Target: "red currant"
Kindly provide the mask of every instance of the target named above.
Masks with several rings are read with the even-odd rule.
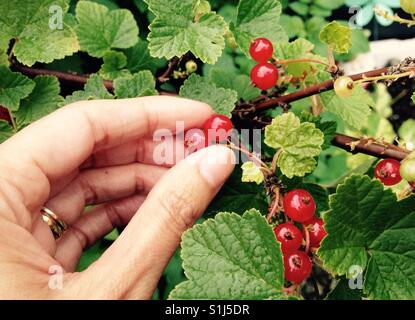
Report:
[[[226,141],[230,134],[232,129],[233,129],[233,125],[230,119],[224,115],[218,114],[214,114],[205,122],[204,127],[204,132],[208,142],[214,142],[218,143],[221,142]]]
[[[400,174],[400,162],[394,159],[384,159],[379,162],[376,166],[375,171],[375,177],[379,179],[384,185],[389,186],[395,185],[401,182],[402,178]]]
[[[188,154],[193,153],[206,147],[207,143],[205,135],[203,131],[199,129],[192,129],[188,131],[187,130],[185,137],[185,144],[186,150]]]
[[[260,63],[253,67],[251,71],[250,77],[255,86],[263,90],[267,90],[275,86],[278,80],[279,75],[278,70],[273,64],[267,63]]]
[[[321,218],[313,217],[313,218],[305,223],[304,224],[304,228],[307,228],[309,235],[309,239],[310,247],[317,248],[319,248],[322,240],[327,234],[327,233],[324,228],[324,222]],[[305,239],[305,235],[304,233],[304,237]]]
[[[307,221],[311,219],[314,215],[316,210],[316,205],[314,200],[310,193],[305,190],[301,189],[296,189],[289,192],[284,196],[283,205],[285,214],[294,221],[302,223]]]
[[[293,283],[297,284],[301,283],[310,276],[312,269],[312,265],[310,257],[304,252],[300,251],[297,251],[284,255],[285,279]]]
[[[265,38],[257,38],[251,43],[250,50],[250,54],[253,60],[254,60],[261,63],[263,62],[267,62],[272,57],[273,53],[273,47],[272,42]]]
[[[302,243],[302,235],[300,230],[292,223],[284,223],[279,225],[274,228],[274,232],[278,240],[281,244],[281,248],[283,252],[292,252],[299,249]]]

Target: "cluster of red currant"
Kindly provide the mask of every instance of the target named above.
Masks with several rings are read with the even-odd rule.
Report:
[[[219,114],[215,114],[205,121],[204,125],[203,130],[194,128],[186,132],[185,137],[185,146],[188,153],[193,153],[206,147],[211,144],[219,143],[223,142],[227,140],[233,127],[233,125],[230,119],[224,115]]]
[[[312,262],[308,251],[312,248],[319,248],[321,242],[327,233],[324,228],[324,223],[322,219],[315,216],[316,208],[315,202],[311,194],[305,190],[301,189],[296,189],[289,192],[284,196],[283,203],[284,212],[289,221],[281,224],[274,228],[274,232],[278,240],[281,244],[281,249],[284,257],[285,279],[294,284],[299,284],[309,277],[312,271]],[[301,224],[303,232],[294,224],[296,223]]]
[[[254,85],[262,90],[267,90],[275,86],[278,80],[279,74],[278,68],[274,65],[268,62],[272,58],[274,49],[272,43],[268,39],[264,38],[258,38],[251,43],[250,50],[250,54],[253,60],[257,61],[259,63],[253,67],[250,74],[250,78]]]

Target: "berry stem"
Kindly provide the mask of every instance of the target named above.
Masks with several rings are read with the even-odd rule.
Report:
[[[310,236],[309,231],[305,225],[303,223],[302,227],[305,235],[305,239],[306,243],[305,251],[307,254],[310,250]]]
[[[169,61],[168,66],[164,73],[157,78],[157,80],[159,83],[163,83],[167,82],[179,63],[181,59],[177,57],[174,57]]]
[[[389,75],[384,75],[373,77],[363,77],[361,80],[355,81],[355,84],[359,84],[369,82],[375,82],[385,80],[396,80],[405,77],[409,77],[415,75],[415,68],[414,68],[410,71],[404,72],[404,73]]]
[[[307,63],[311,63],[322,64],[326,66],[327,67],[329,67],[329,65],[327,62],[316,59],[308,58],[300,58],[294,59],[278,60],[278,59],[274,57],[275,63],[275,64],[279,65],[283,65],[283,66],[294,63],[302,63],[300,62]]]
[[[10,119],[14,132],[17,132],[18,128],[17,129],[17,125],[14,118],[12,111],[9,109],[7,109],[9,114]]]

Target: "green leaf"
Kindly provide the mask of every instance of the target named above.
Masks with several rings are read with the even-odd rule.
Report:
[[[184,234],[182,241],[182,252],[183,266],[188,280],[178,285],[171,293],[170,299],[219,299],[227,300],[264,299],[285,299],[282,290],[284,282],[284,272],[281,253],[271,226],[267,224],[265,219],[257,210],[249,210],[242,216],[231,213],[220,213],[213,219],[209,219],[202,224],[195,226]]]
[[[0,119],[0,143],[2,143],[13,135],[14,133],[13,129],[7,121]]]
[[[116,79],[114,82],[115,95],[119,98],[132,98],[151,95],[157,95],[158,93],[155,87],[156,83],[154,77],[150,71],[146,70],[145,71],[141,71],[135,74],[131,77],[127,77]]]
[[[280,18],[280,23],[290,39],[296,37],[302,37],[306,36],[306,31],[304,23],[300,16],[291,16],[283,14],[282,14]]]
[[[67,96],[65,99],[65,104],[73,103],[73,102],[85,100],[106,99],[112,99],[113,97],[107,90],[103,83],[103,79],[99,75],[93,74],[89,79],[85,85],[84,90],[80,91],[76,91],[71,95]]]
[[[201,101],[209,104],[213,109],[216,113],[223,114],[231,118],[231,113],[234,108],[237,101],[237,93],[231,89],[218,88],[213,84],[206,80],[207,79],[196,74],[192,74],[184,83],[180,90],[180,96],[187,98]]]
[[[195,6],[199,0],[146,0],[150,10],[156,17],[149,26],[150,32],[148,36],[150,53],[154,57],[170,59],[175,56],[179,57],[190,51],[197,57],[206,63],[213,64],[220,57],[225,46],[225,34],[227,30],[226,24],[223,18],[215,13],[207,13],[195,19]]]
[[[238,8],[237,19],[235,24],[231,23],[230,27],[233,34],[238,45],[247,57],[249,54],[249,48],[252,41],[259,37],[263,37],[267,38],[275,45],[282,42],[287,42],[288,38],[282,27],[279,23],[281,12],[281,5],[279,1],[275,0],[240,0]]]
[[[273,119],[272,123],[265,128],[265,144],[275,149],[280,149],[280,155],[278,158],[277,164],[283,174],[291,179],[294,176],[303,176],[307,173],[311,172],[315,167],[317,163],[314,158],[319,155],[322,150],[321,147],[324,141],[324,136],[322,132],[314,126],[316,124],[305,122],[300,124],[300,119],[292,113],[286,113]]]
[[[324,142],[322,146],[322,150],[325,150],[331,147],[331,142],[333,139],[335,135],[337,128],[337,122],[335,121],[322,121],[321,117],[317,117],[308,112],[302,112],[300,116],[301,123],[302,122],[310,122],[314,123],[319,130],[323,132],[324,136]]]
[[[76,17],[79,23],[76,29],[81,49],[94,57],[102,57],[113,48],[124,49],[134,46],[138,41],[138,35],[139,31],[131,11],[125,9],[109,10],[106,6],[88,1],[79,1],[76,7]]]
[[[338,282],[336,286],[328,295],[326,299],[327,300],[362,300],[362,290],[356,289],[351,289],[349,285],[349,280],[345,278],[341,278]]]
[[[338,116],[349,125],[356,129],[361,129],[366,122],[370,113],[370,107],[374,105],[374,102],[369,93],[359,86],[354,88],[353,94],[349,97],[338,97],[333,90],[328,92],[320,94],[324,107],[325,111],[332,112]]]
[[[342,26],[338,21],[333,21],[321,30],[320,35],[320,40],[324,43],[330,46],[335,52],[342,53],[347,53],[352,46],[351,36],[351,30],[349,26]]]
[[[238,95],[238,99],[242,99],[246,101],[252,100],[260,95],[261,91],[257,88],[251,85],[251,81],[248,75],[238,75],[229,71],[227,71],[217,67],[214,67],[209,74],[209,80],[213,83],[218,87],[229,89],[236,91]]]
[[[413,145],[415,145],[415,120],[413,119],[408,119],[402,124],[398,131],[399,135],[404,141],[406,144],[410,143]]]
[[[74,18],[66,13],[69,7],[68,0],[28,0],[23,3],[19,0],[9,0],[7,1],[0,1],[0,10],[2,17],[0,20],[0,37],[8,41],[12,39],[17,40],[13,51],[18,61],[26,65],[31,66],[36,62],[42,62],[47,63],[51,62],[55,59],[61,59],[79,50],[79,44],[74,29]],[[61,26],[59,23],[59,18],[63,18]]]
[[[263,186],[255,184],[241,183],[242,175],[242,169],[238,166],[231,175],[207,209],[204,216],[211,217],[222,211],[230,212],[234,212],[238,214],[242,214],[247,210],[254,208],[264,214],[268,212],[268,203]]]
[[[58,79],[52,76],[39,76],[34,79],[35,87],[28,97],[21,101],[19,110],[14,113],[18,127],[20,128],[31,123],[56,110],[64,102],[64,98],[59,95],[60,91],[60,87]]]
[[[25,76],[17,72],[13,72],[9,70],[7,66],[0,65],[0,104],[6,108],[12,111],[17,111],[19,108],[20,101],[25,98],[31,93],[35,86],[35,84],[32,80]]]
[[[327,59],[323,57],[313,54],[312,51],[314,48],[314,44],[307,40],[302,38],[301,38],[289,43],[278,43],[274,48],[275,57],[276,56],[281,60],[301,58],[305,58],[318,60],[324,62],[322,63],[327,63]],[[317,63],[303,62],[298,62],[294,63],[291,63],[286,67],[286,71],[292,75],[298,77],[303,76],[305,72],[309,73],[312,69],[319,69],[321,70],[325,68],[324,64]]]
[[[103,79],[108,80],[113,80],[120,77],[125,77],[131,75],[128,69],[124,69],[127,65],[127,59],[125,55],[121,52],[109,51],[104,55],[103,60],[104,62],[99,71],[99,75],[103,77]]]
[[[301,16],[306,16],[308,13],[309,8],[308,5],[297,1],[289,4],[289,7],[295,12]]]
[[[409,197],[399,202],[391,189],[384,190],[383,184],[377,180],[372,180],[366,176],[352,176],[346,180],[344,184],[338,186],[336,194],[330,197],[330,209],[324,216],[326,230],[328,235],[323,241],[318,253],[326,268],[335,274],[342,275],[350,273],[349,268],[353,266],[359,266],[366,270],[364,284],[364,293],[371,299],[415,299],[415,197]]]
[[[158,68],[164,66],[166,62],[164,59],[159,59],[151,57],[148,47],[148,41],[140,39],[136,45],[123,51],[127,59],[127,68],[133,73],[144,70],[151,70],[154,74]]]
[[[254,162],[250,161],[243,163],[242,167],[243,173],[242,178],[242,182],[254,182],[257,184],[261,184],[264,180],[264,175],[260,168]]]

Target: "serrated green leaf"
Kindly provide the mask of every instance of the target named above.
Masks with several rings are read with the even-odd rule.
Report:
[[[35,87],[28,97],[21,101],[19,110],[15,112],[16,122],[19,128],[29,124],[54,111],[64,102],[64,98],[60,96],[60,87],[58,79],[52,76],[39,76],[34,79]]]
[[[130,73],[135,73],[144,70],[151,70],[154,74],[158,67],[163,67],[167,62],[163,59],[159,59],[151,57],[148,47],[148,41],[141,39],[139,39],[138,43],[132,47],[123,51],[127,59],[127,68],[132,72]]]
[[[12,111],[16,111],[19,109],[20,101],[25,98],[31,93],[35,86],[35,84],[32,80],[25,76],[17,72],[11,72],[7,66],[0,65],[0,104],[6,108]]]
[[[13,129],[7,121],[0,119],[0,143],[4,142],[6,140],[11,137],[14,133]]]
[[[275,45],[282,42],[287,42],[288,38],[282,27],[279,23],[281,12],[281,3],[277,0],[240,0],[238,7],[237,19],[235,24],[232,23],[230,26],[238,45],[247,57],[249,54],[249,48],[252,41],[259,37],[263,37],[267,38]]]
[[[324,141],[324,134],[311,123],[300,123],[300,119],[292,113],[286,113],[273,119],[272,123],[265,128],[265,138],[264,142],[269,146],[276,149],[280,149],[281,153],[277,162],[278,166],[283,174],[291,179],[294,176],[303,176],[307,173],[311,172],[315,167],[317,163],[314,158],[319,155],[322,150],[321,147]]]
[[[84,100],[107,99],[112,99],[113,97],[106,89],[103,83],[103,79],[97,74],[93,74],[89,79],[85,85],[84,90],[80,91],[76,91],[71,95],[70,95],[65,98],[65,104],[71,103]]]
[[[218,88],[213,84],[206,80],[207,79],[196,74],[192,74],[184,83],[180,90],[180,96],[192,99],[201,101],[209,104],[213,109],[216,113],[223,114],[231,118],[231,111],[235,108],[235,104],[237,101],[237,93],[231,89]]]
[[[131,77],[127,77],[116,79],[114,82],[115,95],[119,98],[133,98],[137,97],[153,95],[159,94],[155,88],[156,83],[154,77],[150,71],[146,70],[145,71],[141,71],[135,74]]]
[[[342,26],[338,21],[333,21],[324,27],[320,33],[320,40],[324,43],[330,46],[335,52],[340,53],[347,53],[352,46],[351,36],[351,30],[349,26]]]
[[[333,139],[335,135],[337,128],[337,122],[335,121],[323,121],[322,122],[321,117],[314,116],[310,113],[308,112],[302,112],[300,116],[301,122],[310,122],[315,124],[316,128],[323,132],[324,136],[324,142],[322,146],[322,150],[325,150],[331,147],[331,142]]]
[[[210,70],[209,75],[209,80],[213,83],[218,87],[229,89],[236,91],[238,95],[238,99],[242,99],[246,101],[252,100],[260,95],[261,91],[257,88],[251,85],[251,81],[248,75],[239,75],[222,69],[218,67],[215,67]]]
[[[365,270],[364,293],[371,299],[415,299],[415,197],[407,198],[398,202],[396,196],[391,189],[385,190],[382,184],[377,180],[372,180],[366,176],[352,176],[346,180],[344,184],[338,186],[336,194],[330,197],[330,209],[324,216],[326,230],[328,235],[323,241],[318,253],[326,268],[335,274],[344,275],[349,273],[350,267],[358,266]]]
[[[264,175],[260,168],[254,162],[250,161],[244,163],[241,168],[243,172],[242,177],[242,182],[254,182],[257,184],[261,184],[264,180]]]
[[[213,12],[204,14],[196,19],[194,10],[198,0],[146,0],[150,10],[156,17],[149,26],[150,32],[148,36],[150,53],[154,57],[170,59],[175,56],[179,57],[190,51],[204,62],[212,64],[220,57],[225,46],[225,34],[227,29],[226,24],[222,17]]]
[[[104,62],[99,71],[99,75],[103,77],[103,79],[108,80],[113,80],[120,77],[125,77],[131,75],[128,69],[124,69],[127,65],[127,57],[121,52],[109,51],[104,55],[103,60]]]
[[[79,50],[79,44],[74,29],[74,21],[72,16],[67,14],[69,6],[67,0],[30,0],[24,1],[24,7],[21,0],[9,0],[7,1],[0,1],[0,10],[2,17],[0,20],[0,38],[9,40],[13,39],[18,40],[15,45],[13,51],[18,61],[26,65],[31,66],[36,62],[42,62],[47,63],[51,62],[55,59],[60,59],[72,54]]]
[[[284,282],[284,273],[281,252],[271,227],[267,223],[264,217],[256,210],[249,210],[242,216],[231,213],[220,213],[213,219],[209,219],[202,224],[195,226],[184,234],[182,241],[182,250],[183,266],[188,280],[178,285],[171,293],[170,299],[227,299],[234,300],[257,299],[285,299],[282,289]]]
[[[335,114],[352,127],[359,130],[367,121],[368,117],[370,113],[370,107],[374,105],[374,102],[369,93],[359,86],[355,86],[352,96],[346,98],[337,96],[333,90],[328,92],[320,94],[324,107],[325,111],[331,112]]]
[[[94,57],[102,57],[113,48],[124,49],[134,46],[138,41],[138,36],[139,30],[131,11],[125,9],[109,10],[106,6],[88,1],[79,1],[76,7],[76,17],[79,23],[76,29],[81,49]]]

